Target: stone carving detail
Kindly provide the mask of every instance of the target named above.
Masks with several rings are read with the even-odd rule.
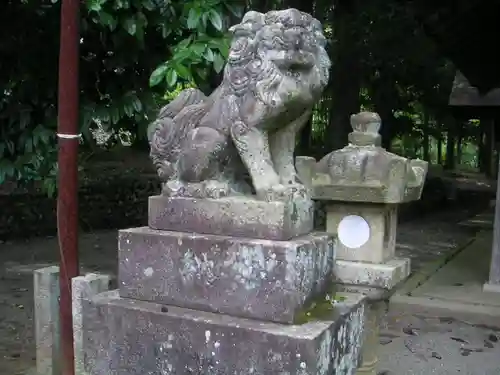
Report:
[[[381,147],[381,138],[379,131],[381,124],[380,116],[376,113],[370,112],[361,112],[351,116],[351,125],[353,130],[349,135],[349,144],[340,150],[336,150],[328,154],[317,163],[312,158],[302,157],[297,160],[297,168],[300,172],[301,177],[308,180],[314,191],[314,196],[319,199],[329,198],[344,201],[356,201],[386,203],[400,203],[420,198],[427,173],[428,166],[427,162],[420,160],[411,160],[389,152]]]
[[[150,127],[148,134],[151,147],[150,155],[163,183],[163,194],[171,196],[204,197],[216,198],[233,195],[250,195],[253,188],[258,198],[267,201],[286,200],[295,195],[306,196],[304,187],[297,177],[293,157],[296,135],[308,119],[329,78],[330,61],[325,49],[326,42],[320,22],[308,14],[292,9],[262,13],[251,11],[246,14],[241,23],[230,28],[233,38],[221,85],[208,97],[196,89],[185,90],[173,101],[161,109],[158,118]],[[250,175],[252,186],[246,183],[246,171]]]

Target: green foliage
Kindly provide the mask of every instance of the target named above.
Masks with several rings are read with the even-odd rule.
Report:
[[[165,92],[187,82],[199,82],[207,79],[208,75],[221,70],[228,51],[227,27],[230,16],[239,17],[243,9],[225,0],[160,1],[156,0],[84,0],[81,11],[80,78],[80,130],[83,135],[83,149],[95,147],[92,132],[98,122],[106,129],[112,131],[127,130],[132,133],[134,142],[144,139],[148,123],[156,113]],[[0,99],[0,185],[7,179],[27,182],[39,180],[48,192],[53,191],[56,172],[56,134],[57,72],[59,49],[59,32],[60,0],[24,1],[6,3],[0,16],[2,35],[10,35],[2,41],[2,51],[0,89],[4,94]]]
[[[178,83],[174,89],[172,89],[165,94],[163,98],[166,102],[169,102],[175,99],[180,93],[182,91],[189,88],[195,88],[196,84],[193,82],[188,82],[186,83]]]
[[[240,20],[244,8],[264,11],[277,8],[298,7],[314,14],[323,22],[329,50],[333,62],[332,77],[352,77],[339,85],[332,81],[314,112],[312,128],[307,144],[312,146],[308,153],[318,157],[328,151],[325,140],[337,133],[336,126],[348,126],[348,113],[344,118],[345,124],[334,124],[336,111],[343,109],[338,100],[352,84],[360,94],[349,108],[360,108],[378,111],[383,117],[383,135],[398,141],[404,151],[421,155],[424,138],[431,137],[431,154],[435,156],[435,139],[446,139],[450,114],[447,103],[454,72],[453,66],[440,55],[415,19],[414,9],[409,2],[387,1],[342,3],[319,1],[298,3],[293,1],[184,0],[83,0],[81,10],[80,77],[80,130],[84,136],[80,148],[91,154],[96,147],[92,134],[99,124],[111,132],[128,131],[132,133],[132,143],[144,142],[147,126],[162,104],[171,100],[185,87],[205,87],[223,68],[229,49],[228,26]],[[1,42],[0,109],[0,184],[7,180],[37,182],[49,193],[54,191],[57,174],[56,156],[57,72],[59,49],[60,0],[22,0],[5,2],[0,13],[0,29],[6,37]],[[477,143],[481,133],[477,123],[469,122],[462,127],[461,139],[467,144]],[[338,64],[349,54],[354,55],[360,69],[353,72],[350,64]],[[464,160],[474,159],[467,156],[471,147],[465,146],[462,151]]]
[[[170,58],[155,69],[150,76],[149,83],[152,87],[165,83],[167,89],[175,88],[178,82],[198,82],[207,80],[212,69],[217,73],[221,72],[228,54],[229,46],[229,38],[226,31],[230,16],[241,17],[243,8],[234,6],[228,1],[219,0],[199,1],[185,1],[179,15],[179,27],[189,31],[183,39],[170,48]]]

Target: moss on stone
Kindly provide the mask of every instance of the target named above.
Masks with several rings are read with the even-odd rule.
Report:
[[[336,305],[337,303],[345,301],[346,297],[336,294],[335,291],[330,291],[321,296],[314,299],[305,307],[297,312],[293,323],[298,325],[307,323],[313,321],[330,320],[336,318]]]

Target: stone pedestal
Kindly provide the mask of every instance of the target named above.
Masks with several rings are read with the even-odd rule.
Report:
[[[42,375],[61,375],[61,369],[60,329],[59,318],[59,306],[58,302],[59,298],[59,267],[52,266],[34,271],[34,313],[35,317],[34,326],[36,345],[36,373]]]
[[[137,299],[188,308],[227,314],[242,317],[288,323],[294,323],[295,314],[303,308],[307,301],[313,300],[329,289],[334,262],[333,238],[324,233],[313,233],[286,241],[278,241],[178,232],[158,231],[146,227],[119,231],[119,288],[121,297]]]
[[[84,276],[79,276],[72,279],[72,305],[73,325],[74,345],[75,367],[75,375],[83,375],[84,373],[83,336],[82,328],[83,326],[83,319],[82,308],[84,301],[96,295],[109,290],[110,278],[108,275],[96,274],[88,274]]]
[[[371,303],[365,311],[365,323],[364,340],[362,352],[362,362],[356,373],[359,375],[378,375],[377,369],[378,359],[377,349],[379,345],[379,341],[380,323],[383,312],[383,302],[378,300]]]
[[[311,232],[313,228],[314,210],[312,201],[302,199],[286,202],[267,202],[250,199],[246,197],[232,197],[216,199],[203,199],[180,197],[152,196],[149,200],[149,227],[153,229],[208,234],[276,240],[287,240]]]
[[[364,295],[346,292],[340,293],[333,289],[335,258],[334,240],[330,234],[310,232],[312,202],[267,203],[250,198],[230,200],[151,197],[149,227],[121,230],[119,234],[119,290],[102,293],[87,299],[83,305],[83,338],[86,370],[90,375],[181,374],[271,374],[324,375],[338,373],[353,374],[359,363],[365,315]]]
[[[89,301],[85,308],[86,346],[86,368],[92,375],[125,374],[290,374],[324,374],[351,373],[358,362],[364,315],[364,306],[361,295],[344,295],[348,298],[340,304],[349,308],[339,311],[334,320],[315,321],[298,326],[246,319],[142,301],[120,298],[116,290],[100,295]]]
[[[298,161],[298,170],[302,178],[307,180],[306,184],[312,188],[314,199],[327,201],[327,232],[336,235],[336,262],[334,275],[341,290],[347,290],[366,294],[371,302],[366,311],[366,326],[363,353],[363,361],[357,373],[376,375],[378,336],[381,302],[396,285],[407,278],[410,273],[410,259],[396,259],[395,254],[398,204],[420,198],[427,171],[427,163],[419,160],[410,160],[390,153],[380,147],[381,139],[378,133],[381,123],[380,118],[376,113],[363,112],[351,117],[351,123],[353,130],[349,135],[349,145],[327,155],[316,164],[311,163],[310,158],[305,158]]]

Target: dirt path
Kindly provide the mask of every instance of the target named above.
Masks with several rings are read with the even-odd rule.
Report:
[[[32,276],[33,270],[57,263],[58,257],[58,247],[56,238],[40,238],[25,242],[0,243],[0,319],[0,375],[14,375],[23,373],[34,365],[35,348],[33,334],[33,295]],[[473,229],[465,230],[456,223],[471,214],[467,209],[457,209],[399,225],[397,251],[399,256],[408,256],[412,258],[414,269],[418,269],[424,265],[468,242],[475,233]],[[116,231],[82,234],[80,244],[82,269],[114,273],[116,269]]]

